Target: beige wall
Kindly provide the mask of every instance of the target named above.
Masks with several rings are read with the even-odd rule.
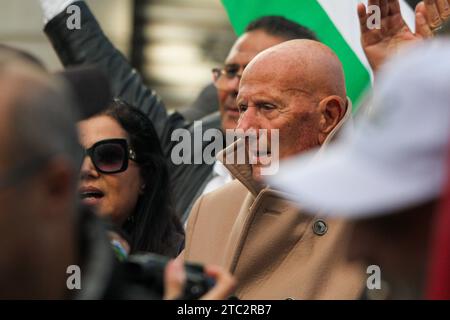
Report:
[[[155,89],[162,97],[169,109],[178,108],[189,105],[207,83],[212,81],[211,68],[221,65],[235,38],[226,14],[219,0],[150,0],[142,14],[145,20],[144,51],[145,60],[142,67],[149,85]],[[43,32],[43,19],[38,0],[0,0],[0,42],[26,50],[40,58],[51,71],[63,68]],[[106,33],[114,44],[127,56],[129,56],[131,40],[133,0],[86,0]]]
[[[189,105],[205,85],[212,82],[212,76],[211,69],[222,65],[234,40],[235,36],[220,0],[152,0],[148,6],[145,15],[148,20],[145,34],[148,44],[144,49],[145,55],[145,60],[143,68],[152,86],[162,97],[168,107],[177,109]]]
[[[43,61],[49,69],[53,70],[60,69],[61,65],[46,37],[43,32],[43,20],[41,11],[37,0],[0,0],[0,43],[6,44],[24,49],[35,55]],[[100,22],[105,31],[115,44],[126,54],[129,52],[129,37],[131,30],[131,0],[88,0],[87,2]]]

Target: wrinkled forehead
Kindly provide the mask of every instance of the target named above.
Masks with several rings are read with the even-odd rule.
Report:
[[[301,65],[296,64],[289,61],[272,56],[270,56],[254,61],[248,65],[244,72],[240,83],[239,92],[239,96],[256,94],[258,92],[268,91],[282,95],[293,95],[301,93],[308,95],[314,94],[314,88],[312,88],[308,80],[307,73],[302,69]]]

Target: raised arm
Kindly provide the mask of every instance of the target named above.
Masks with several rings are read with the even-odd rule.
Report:
[[[361,43],[372,69],[376,72],[386,60],[406,45],[431,37],[438,31],[442,24],[450,18],[450,0],[427,0],[423,1],[417,5],[415,18],[416,24],[416,31],[414,32],[408,27],[403,18],[400,9],[400,5],[398,0],[369,0],[368,4],[379,6],[381,14],[381,28],[377,29],[370,29],[367,24],[370,15],[367,11],[365,5],[361,3],[358,6],[358,14],[360,22],[361,32]]]
[[[161,139],[166,142],[168,134],[175,127],[182,124],[182,119],[177,119],[173,117],[169,117],[163,103],[154,91],[145,85],[140,75],[131,66],[127,60],[114,46],[105,35],[89,8],[84,1],[56,0],[39,0],[44,13],[44,17],[47,22],[44,29],[56,52],[64,66],[95,65],[102,69],[110,80],[113,95],[140,109],[147,114],[152,121]],[[80,10],[81,29],[68,29],[67,20],[73,15],[73,11],[67,12],[67,8],[72,5],[76,5]]]

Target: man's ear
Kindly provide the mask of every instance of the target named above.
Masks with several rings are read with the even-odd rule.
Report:
[[[346,102],[341,97],[337,96],[329,96],[321,101],[319,104],[320,115],[319,132],[319,141],[322,145],[330,133],[338,124],[344,116],[346,111]]]

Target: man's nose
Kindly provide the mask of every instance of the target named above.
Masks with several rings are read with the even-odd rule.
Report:
[[[232,92],[236,93],[236,97],[237,97],[238,89],[239,91],[239,86],[242,75],[237,75],[232,79],[230,80],[229,87]]]
[[[226,82],[224,81],[222,89],[227,92],[228,95],[232,95],[234,99],[236,99],[238,94],[239,87],[240,81],[240,76],[236,76],[231,79],[227,79]]]
[[[94,179],[99,177],[99,174],[94,165],[92,162],[91,158],[88,156],[86,156],[83,161],[82,166],[80,172],[80,178],[83,179],[87,179],[91,178]]]
[[[258,121],[258,116],[256,108],[248,108],[243,112],[241,114],[238,122],[237,129],[241,129],[245,131],[252,129],[257,129],[259,128]]]

